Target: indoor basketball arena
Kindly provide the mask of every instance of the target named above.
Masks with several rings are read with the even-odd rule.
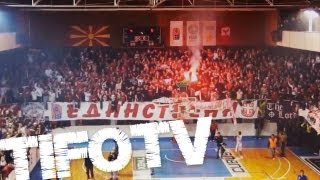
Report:
[[[215,180],[320,180],[320,0],[0,0],[0,180]]]

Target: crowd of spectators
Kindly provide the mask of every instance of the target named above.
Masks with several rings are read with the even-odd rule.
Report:
[[[44,134],[46,130],[44,124],[35,119],[24,119],[26,118],[16,116],[11,113],[0,114],[1,123],[0,126],[0,139],[16,137],[23,137],[39,135]],[[7,151],[0,151],[0,172],[2,179],[6,179],[14,168],[14,162],[13,153],[12,149]],[[30,152],[29,154],[30,149],[28,149],[28,160],[30,160],[29,158]]]
[[[285,53],[280,53],[276,50],[252,48],[224,48],[200,49],[201,57],[196,60],[199,65],[196,72],[198,80],[194,82],[188,81],[186,75],[191,75],[189,71],[192,65],[190,60],[193,56],[189,49],[171,49],[126,50],[120,49],[70,49],[59,58],[51,56],[49,51],[33,52],[29,51],[26,60],[6,64],[0,67],[1,82],[0,103],[23,102],[45,102],[64,101],[68,102],[93,101],[107,101],[117,99],[122,102],[127,101],[150,101],[162,97],[191,96],[203,101],[222,99],[229,97],[236,99],[271,99],[275,101],[282,99],[287,99],[317,103],[319,99],[320,83],[320,55],[316,53],[297,51]]]
[[[224,99],[229,97],[237,100],[248,99],[269,99],[275,102],[285,99],[298,101],[305,105],[314,105],[320,107],[320,54],[296,50],[283,49],[255,48],[207,48],[196,50],[200,55],[195,57],[194,50],[166,48],[160,49],[140,49],[84,48],[76,49],[64,49],[58,53],[52,51],[36,50],[22,51],[19,60],[3,60],[0,70],[0,114],[1,124],[0,138],[18,137],[43,134],[47,131],[45,125],[36,119],[28,119],[18,114],[11,112],[12,108],[3,108],[4,104],[34,102],[71,102],[94,101],[112,101],[116,100],[121,102],[148,101],[163,97],[173,97],[184,96],[195,97],[201,101],[210,101]],[[12,151],[5,151],[0,153],[5,163],[1,164],[0,168],[11,167],[13,163]],[[288,133],[296,134],[298,128],[302,122],[302,120],[289,122],[286,126]],[[195,67],[197,80],[193,81],[191,77]],[[293,145],[299,142],[292,142]]]
[[[15,137],[21,137],[34,136],[44,134],[49,130],[46,128],[44,123],[39,121],[38,119],[34,118],[29,119],[22,116],[18,106],[13,104],[9,105],[1,105],[0,110],[0,139],[10,138]],[[7,151],[0,151],[0,173],[2,179],[6,179],[14,168],[14,162],[13,153],[12,149]],[[29,157],[30,153],[30,149],[28,149],[28,160],[30,160]]]

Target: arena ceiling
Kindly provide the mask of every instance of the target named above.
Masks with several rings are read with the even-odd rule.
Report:
[[[320,0],[0,0],[0,5],[10,7],[30,8],[37,9],[60,9],[64,8],[69,9],[97,9],[102,8],[109,9],[124,9],[129,8],[144,9],[144,8],[151,9],[166,9],[170,8],[181,9],[208,8],[226,8],[230,9],[239,8],[291,8],[289,7],[298,8],[319,7],[320,3]]]

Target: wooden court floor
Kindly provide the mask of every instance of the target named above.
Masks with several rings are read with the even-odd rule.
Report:
[[[300,170],[303,169],[309,180],[320,180],[320,175],[318,174],[306,165],[296,156],[289,150],[286,151],[286,157],[281,157],[277,156],[274,160],[271,157],[271,152],[266,148],[253,148],[251,149],[244,149],[243,154],[244,158],[240,160],[242,164],[250,174],[250,177],[246,178],[242,177],[243,178],[238,178],[234,177],[230,178],[224,178],[227,180],[250,180],[248,179],[257,180],[296,180]],[[236,154],[235,152],[232,153]]]
[[[242,164],[250,174],[250,177],[229,177],[224,179],[229,180],[292,180],[296,180],[300,170],[303,169],[309,180],[320,180],[320,175],[315,172],[310,168],[306,165],[296,156],[289,150],[286,151],[286,157],[276,157],[273,161],[269,150],[265,148],[249,148],[243,150],[243,154],[244,158],[240,160]],[[87,180],[85,170],[84,164],[84,160],[73,160],[71,163],[71,168],[72,178],[65,178],[62,180]],[[132,158],[128,165],[124,169],[119,172],[119,180],[133,180],[133,169]],[[110,174],[101,171],[95,168],[94,171],[95,176],[95,180],[107,180],[110,178]],[[104,153],[105,158],[108,153]],[[232,149],[233,154],[237,154],[233,151]]]
[[[87,180],[86,172],[84,164],[84,159],[79,159],[81,160],[72,160],[71,163],[71,177],[69,178],[65,178],[62,180]],[[132,180],[133,175],[133,171],[132,158],[131,159],[127,166],[119,172],[119,180]],[[109,173],[104,172],[94,167],[94,172],[95,180],[107,180],[111,177]],[[106,159],[107,159],[108,155],[108,152],[104,152],[103,154]]]

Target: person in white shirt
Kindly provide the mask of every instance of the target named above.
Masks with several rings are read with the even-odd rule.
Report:
[[[59,98],[59,97],[62,93],[62,89],[58,86],[59,87],[55,88],[55,93],[56,93],[55,97]]]
[[[115,91],[120,90],[121,90],[122,86],[122,81],[123,83],[122,79],[117,83],[116,83],[115,87]]]
[[[62,82],[63,78],[63,76],[58,73],[56,77],[56,78],[58,82]]]
[[[213,58],[214,60],[218,59],[218,53],[215,51],[213,54]]]
[[[49,95],[49,102],[55,102],[56,98],[56,94],[51,90],[50,89],[48,93]]]
[[[38,94],[35,88],[31,91],[31,97],[33,102],[36,102],[38,97]]]
[[[45,75],[50,78],[52,77],[53,72],[51,68],[49,66],[45,71]]]
[[[171,83],[172,79],[170,78],[166,78],[165,80],[164,78],[164,82],[167,86],[168,85]]]
[[[144,82],[145,81],[141,78],[137,78],[138,86],[142,86]]]
[[[35,87],[37,94],[38,97],[37,98],[38,101],[41,101],[43,96],[44,90],[41,86],[36,83],[35,83],[34,87]]]
[[[237,136],[236,137],[236,143],[235,152],[239,152],[240,158],[243,158],[242,151],[242,135],[241,131],[239,131]]]
[[[87,102],[91,101],[90,100],[91,94],[89,91],[85,91],[84,94],[86,103]]]

